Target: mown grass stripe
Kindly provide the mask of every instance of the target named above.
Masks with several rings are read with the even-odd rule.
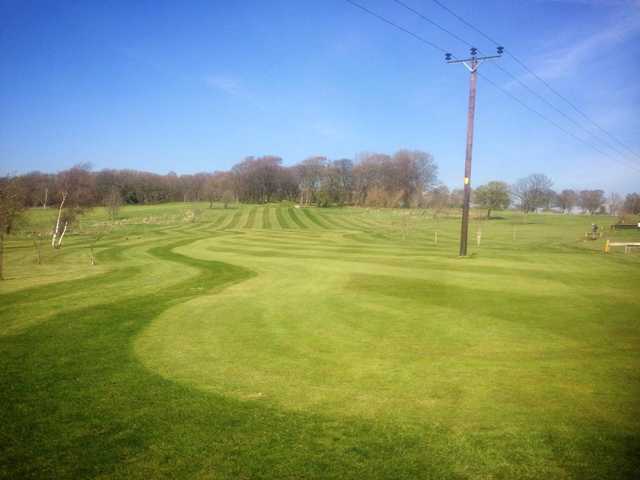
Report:
[[[308,229],[308,227],[302,220],[297,213],[295,208],[291,207],[287,209],[289,216],[292,220],[299,228],[304,229]]]
[[[308,208],[303,208],[301,209],[304,215],[314,224],[319,227],[323,229],[329,229],[330,227],[321,221],[316,214],[312,211],[310,207],[306,207]]]
[[[215,219],[212,223],[211,226],[214,228],[220,227],[228,216],[228,212],[221,212]]]
[[[239,222],[242,215],[242,209],[238,208],[232,216],[229,222],[224,228],[227,229],[231,229],[236,228]]]
[[[278,206],[275,211],[276,211],[276,216],[279,224],[282,229],[290,229],[291,227],[288,221],[285,217],[284,212],[284,207],[282,207]]]
[[[359,231],[363,231],[370,230],[370,226],[363,223],[361,223],[352,218],[347,219],[344,215],[340,215],[339,217],[339,221],[345,225],[348,227],[346,228],[354,229]]]
[[[270,215],[270,207],[267,203],[263,208],[262,215],[262,227],[266,229],[271,229],[271,222],[269,217]]]
[[[282,228],[279,223],[278,221],[277,214],[278,207],[275,205],[271,205],[269,209],[268,217],[270,228],[274,230],[282,230]]]
[[[258,207],[256,206],[250,208],[246,221],[244,225],[244,228],[254,228]]]
[[[322,220],[323,221],[330,225],[339,229],[343,229],[345,228],[344,224],[342,224],[336,220],[335,216],[330,212],[317,212],[317,214]]]

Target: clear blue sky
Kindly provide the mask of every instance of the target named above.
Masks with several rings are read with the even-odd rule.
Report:
[[[452,187],[460,186],[463,168],[468,75],[462,66],[446,65],[440,53],[351,6],[343,0],[289,1],[124,1],[120,2],[0,0],[0,173],[19,173],[31,170],[56,171],[87,160],[96,168],[134,168],[164,173],[171,170],[181,173],[226,169],[247,155],[277,154],[289,165],[312,155],[351,158],[360,151],[392,152],[402,147],[428,150],[436,157],[442,181]],[[640,3],[636,0],[441,0],[495,38],[611,132],[640,152]],[[601,188],[622,193],[640,190],[640,172],[614,162],[550,126],[480,79],[478,96],[473,185],[493,179],[512,181],[535,171],[551,175],[556,188]],[[458,55],[465,55],[467,47],[407,12],[391,0],[357,0]],[[429,0],[403,0],[486,51],[494,47]],[[481,72],[570,130],[582,133],[491,65],[484,64]],[[531,79],[507,57],[500,63],[528,83]],[[539,83],[529,85],[547,95]],[[640,169],[640,158],[629,157]]]

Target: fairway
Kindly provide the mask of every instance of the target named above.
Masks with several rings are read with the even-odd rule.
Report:
[[[610,232],[611,216],[501,213],[489,222],[474,211],[470,231],[470,257],[457,257],[460,217],[410,209],[300,208],[286,203],[207,208],[207,203],[124,207],[115,222],[101,208],[90,211],[59,251],[43,245],[43,264],[34,264],[34,244],[25,231],[9,238],[5,246],[5,280],[0,287],[0,478],[290,478],[628,479],[640,476],[640,253],[602,252],[605,238],[640,241],[636,231]],[[50,228],[55,211],[34,209],[28,215],[31,224]],[[605,234],[601,240],[583,240],[595,217]],[[89,264],[90,245],[96,253],[96,265]]]

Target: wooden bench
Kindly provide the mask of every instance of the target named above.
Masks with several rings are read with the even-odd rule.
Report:
[[[632,248],[640,248],[640,242],[612,242],[609,240],[607,240],[604,247],[604,253],[608,253],[611,247],[625,247],[625,254],[630,253]]]
[[[629,229],[640,229],[640,224],[614,224],[610,226],[612,227],[611,228],[616,230]]]

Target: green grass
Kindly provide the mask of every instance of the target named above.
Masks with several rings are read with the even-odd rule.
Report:
[[[112,223],[101,208],[89,212],[57,252],[43,243],[43,263],[37,266],[28,232],[49,230],[54,211],[30,211],[28,224],[6,242],[5,280],[0,287],[0,478],[323,478],[598,479],[638,478],[640,469],[640,253],[601,253],[605,237],[639,241],[638,232],[605,230],[602,240],[584,241],[594,217],[501,213],[502,220],[472,220],[469,258],[457,258],[459,219],[453,215],[434,218],[429,212],[367,209],[296,209],[280,205],[207,208],[205,203],[126,207]],[[89,265],[89,245],[103,232],[95,246],[97,266]],[[597,223],[606,228],[614,219],[596,216]],[[480,247],[476,246],[476,231],[482,230]]]

